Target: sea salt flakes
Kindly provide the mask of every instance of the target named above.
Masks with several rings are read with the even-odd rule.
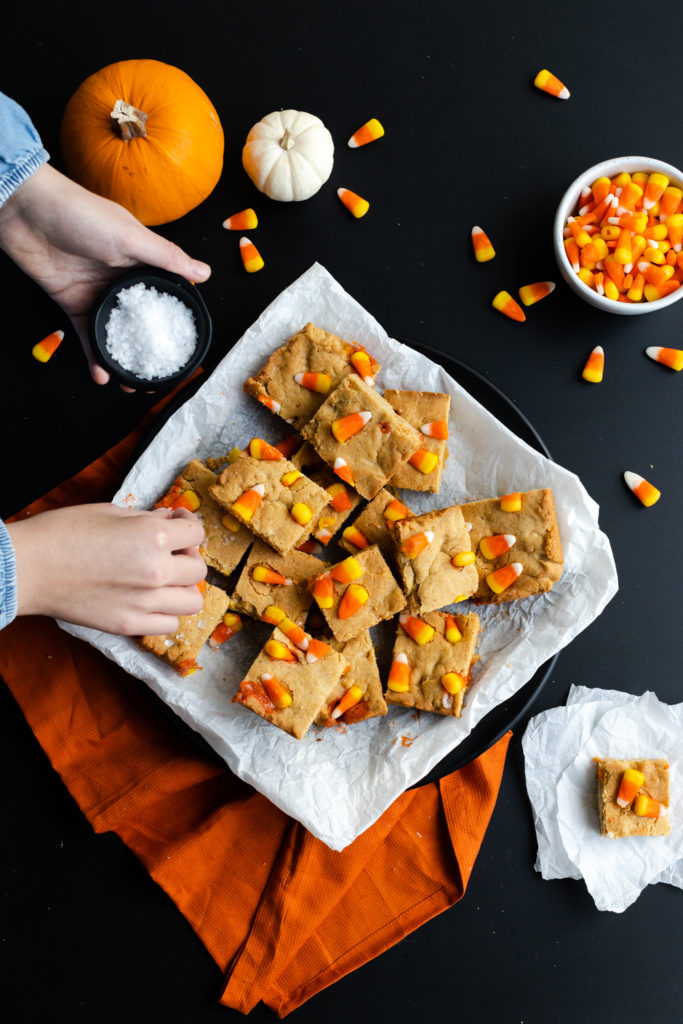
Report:
[[[193,312],[176,297],[141,282],[119,291],[116,306],[112,309],[105,328],[107,350],[113,359],[126,370],[144,380],[165,377],[179,370],[189,362],[197,343],[197,331]]]

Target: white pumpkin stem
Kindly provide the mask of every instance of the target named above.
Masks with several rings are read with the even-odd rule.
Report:
[[[289,150],[295,146],[295,142],[287,129],[284,133],[278,144],[285,150]]]
[[[112,120],[118,128],[122,139],[126,141],[139,137],[146,138],[146,123],[148,115],[124,100],[117,100],[110,115]]]

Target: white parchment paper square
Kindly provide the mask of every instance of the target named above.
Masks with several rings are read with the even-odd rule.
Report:
[[[550,593],[515,604],[479,610],[483,631],[474,679],[461,720],[394,709],[385,717],[361,723],[347,730],[311,731],[298,742],[230,701],[266,636],[261,626],[241,632],[215,653],[205,648],[199,660],[203,670],[184,679],[128,639],[62,624],[67,630],[89,642],[147,684],[187,723],[203,736],[236,773],[334,849],[341,849],[372,824],[402,791],[422,777],[474,729],[483,716],[522,687],[546,661],[594,620],[617,590],[617,576],[609,542],[598,526],[598,508],[576,476],[530,448],[482,407],[436,363],[395,340],[317,263],[284,291],[267,308],[196,393],[164,425],[123,482],[113,501],[131,507],[151,507],[191,458],[221,455],[258,435],[274,441],[292,431],[241,390],[243,381],[262,367],[272,352],[308,321],[349,340],[362,342],[382,364],[377,387],[443,391],[452,395],[449,454],[439,496],[404,492],[403,497],[417,513],[463,501],[541,487],[553,487],[565,559],[563,576]]]

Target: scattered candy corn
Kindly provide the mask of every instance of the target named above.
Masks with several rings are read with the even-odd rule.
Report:
[[[228,513],[222,516],[221,521],[224,527],[233,533],[237,533],[241,528],[240,522]]]
[[[284,586],[291,585],[292,580],[280,573],[264,565],[257,565],[252,568],[251,574],[252,578],[257,582],[273,585],[280,585]]]
[[[336,516],[321,516],[315,528],[315,538],[326,546],[332,538],[335,531],[336,520]]]
[[[435,628],[417,617],[405,614],[399,615],[399,623],[406,633],[419,645],[423,645],[431,641],[435,633]]]
[[[486,262],[492,260],[495,256],[495,250],[489,238],[480,226],[474,226],[471,230],[471,235],[475,258],[479,262]]]
[[[479,545],[480,550],[485,559],[492,560],[498,557],[512,548],[516,541],[515,535],[503,535],[499,534],[481,538]]]
[[[553,292],[556,286],[554,282],[550,281],[543,281],[520,287],[518,291],[521,301],[525,307],[533,305]],[[605,248],[605,255],[607,250]]]
[[[301,437],[297,434],[293,434],[273,446],[287,459],[298,450],[302,443]]]
[[[476,559],[476,555],[474,551],[464,551],[455,554],[451,559],[451,563],[453,567],[464,567],[473,564]]]
[[[625,808],[632,802],[644,782],[644,775],[640,772],[634,769],[626,769],[623,773],[616,801],[620,807]]]
[[[245,270],[249,273],[253,273],[258,271],[264,267],[264,262],[259,252],[253,243],[244,235],[240,240],[240,253]]]
[[[407,657],[405,653],[399,652],[393,660],[388,679],[387,685],[388,689],[394,692],[407,692],[410,688],[410,670]]]
[[[322,545],[312,538],[309,538],[305,541],[296,547],[296,550],[301,551],[305,553],[319,555],[322,553],[323,549]]]
[[[221,645],[242,629],[242,621],[238,614],[231,612],[227,612],[223,617],[223,621],[216,626],[209,639],[209,646],[215,650]]]
[[[254,438],[250,441],[249,448],[249,453],[252,457],[260,460],[275,461],[285,459],[280,451],[262,439],[258,438]]]
[[[287,617],[284,617],[279,624],[280,630],[299,648],[305,652],[309,646],[309,639],[301,626],[297,624]]]
[[[321,372],[302,372],[294,375],[294,379],[296,383],[314,392],[321,394],[328,394],[333,380],[329,374]]]
[[[453,671],[443,674],[441,681],[443,687],[449,694],[454,695],[460,692],[464,686],[464,681],[461,675]]]
[[[501,496],[500,505],[501,511],[508,512],[517,512],[521,510],[522,504],[522,496],[521,492],[514,492]]]
[[[456,643],[461,641],[463,637],[462,633],[454,616],[450,614],[446,614],[445,636],[447,641],[451,643]]]
[[[370,546],[370,542],[364,534],[354,526],[349,526],[343,530],[342,534],[343,538],[356,547],[362,550]]]
[[[366,352],[362,350],[356,351],[351,355],[351,362],[358,374],[368,386],[374,386],[374,380],[373,367],[370,358]]]
[[[260,505],[265,493],[265,485],[261,483],[249,489],[235,502],[231,505],[231,512],[239,519],[244,522],[249,522]]]
[[[257,400],[272,412],[275,413],[279,413],[281,409],[281,403],[272,398],[268,396],[260,395]]]
[[[330,576],[335,580],[342,583],[350,583],[360,578],[363,574],[363,569],[359,562],[351,555],[330,570]]]
[[[283,609],[282,609],[277,606],[268,606],[262,615],[262,621],[272,625],[277,625],[286,618],[286,614]]]
[[[356,583],[350,583],[343,595],[338,607],[337,612],[338,617],[343,620],[350,618],[357,613],[360,609],[369,599],[369,593],[365,587]]]
[[[590,354],[582,372],[582,378],[588,382],[595,383],[601,382],[603,378],[604,366],[604,349],[600,346],[596,346]]]
[[[542,69],[536,76],[534,80],[534,85],[541,90],[559,99],[565,100],[569,98],[570,92],[556,76],[546,69]]]
[[[439,458],[436,453],[420,448],[417,452],[412,455],[409,460],[410,464],[419,471],[426,475],[432,472],[438,466]]]
[[[40,362],[45,363],[51,358],[63,340],[64,334],[64,330],[58,330],[45,337],[32,348],[32,354],[35,359]]]
[[[501,594],[512,584],[513,584],[522,572],[523,568],[522,564],[516,562],[503,566],[486,576],[487,583],[491,590],[496,594]]]
[[[302,502],[295,502],[290,511],[290,515],[299,525],[304,526],[308,524],[312,517],[312,512],[309,506]]]
[[[637,796],[633,806],[634,813],[639,816],[654,818],[659,818],[667,813],[664,805],[658,801],[643,794]]]
[[[524,322],[527,318],[519,305],[506,290],[502,290],[492,299],[492,304],[495,309],[511,319],[520,322]]]
[[[390,528],[394,523],[403,519],[411,515],[410,510],[399,499],[393,499],[386,507],[384,511],[384,516]]]
[[[311,637],[309,640],[309,645],[306,651],[306,661],[309,663],[314,663],[325,657],[331,652],[331,648],[325,643],[316,639]]]
[[[354,479],[352,471],[346,460],[341,457],[337,457],[333,465],[333,471],[343,480],[351,486],[354,486]]]
[[[426,531],[412,535],[402,542],[401,551],[409,558],[415,558],[431,544],[434,539],[434,531]]]
[[[266,643],[264,647],[265,653],[275,660],[280,660],[290,662],[297,661],[296,655],[285,645],[271,637]]]
[[[255,211],[251,208],[247,208],[227,218],[222,225],[226,230],[238,231],[254,230],[258,224],[258,219]]]
[[[331,429],[334,436],[338,442],[342,443],[348,440],[366,426],[372,418],[372,413],[369,411],[360,411],[348,415],[333,421],[331,425]]]
[[[345,511],[351,508],[351,501],[346,488],[343,483],[333,483],[326,488],[331,497],[330,503],[335,510],[339,512]]]
[[[623,475],[627,485],[645,507],[649,507],[655,504],[661,496],[661,492],[639,475],[630,471],[626,471]]]
[[[657,346],[647,347],[645,351],[650,358],[676,371],[683,370],[683,350],[676,349]]]
[[[448,425],[446,421],[432,421],[422,425],[420,429],[423,434],[432,438],[442,440],[446,440],[448,437]]]
[[[348,141],[349,148],[358,148],[376,140],[384,136],[384,129],[381,123],[375,118],[371,118],[352,134]]]
[[[194,490],[186,489],[172,503],[171,508],[176,509],[183,508],[191,512],[197,511],[201,504],[201,500],[198,494]]]
[[[261,681],[264,688],[270,699],[277,709],[284,710],[292,704],[293,699],[291,694],[284,684],[268,673],[261,674]]]
[[[360,687],[354,684],[346,691],[332,712],[331,717],[336,720],[343,715],[347,711],[359,703],[363,696],[363,692]]]
[[[337,193],[339,198],[343,204],[352,214],[356,218],[362,218],[368,211],[370,206],[369,202],[350,190],[345,188],[338,188]]]
[[[334,586],[333,581],[330,575],[327,573],[315,580],[312,590],[313,596],[319,608],[324,610],[332,608],[334,601]]]
[[[290,487],[303,476],[301,472],[297,470],[292,470],[285,473],[280,479],[283,486]]]

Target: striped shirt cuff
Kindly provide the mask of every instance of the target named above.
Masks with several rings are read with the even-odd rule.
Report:
[[[19,186],[44,164],[49,160],[49,154],[42,145],[13,166],[10,172],[0,176],[0,207],[5,203]]]
[[[3,522],[0,519],[0,629],[5,628],[17,615],[17,587],[16,566],[14,550],[9,534]]]

